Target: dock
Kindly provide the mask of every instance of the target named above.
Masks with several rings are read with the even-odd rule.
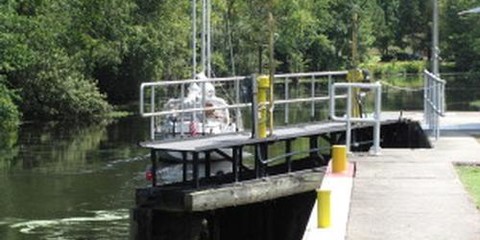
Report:
[[[141,146],[151,150],[151,162],[154,169],[159,160],[157,156],[163,151],[176,152],[183,156],[183,182],[168,186],[157,186],[156,181],[152,181],[153,190],[149,188],[137,190],[137,205],[152,207],[158,209],[181,211],[202,211],[257,202],[309,191],[314,191],[321,184],[329,158],[329,150],[331,146],[337,144],[345,138],[346,124],[337,122],[319,122],[286,127],[277,129],[274,135],[261,139],[252,137],[247,133],[235,133],[205,137],[190,138],[179,141],[150,141],[141,143]],[[408,147],[412,142],[403,141],[408,136],[418,135],[416,144],[423,144],[419,140],[421,133],[413,127],[408,131],[404,126],[416,124],[405,120],[384,120],[381,124],[383,131],[383,146],[388,147],[400,147],[396,141],[401,141]],[[361,142],[354,148],[368,150],[372,143],[373,124],[364,123],[353,125],[352,129],[357,141]],[[214,152],[224,154],[226,159],[231,162],[231,172],[220,180],[210,169],[213,162],[208,158]],[[292,146],[293,142],[301,138],[308,138],[308,157],[304,160],[292,160],[296,153]],[[247,145],[255,149],[253,154],[255,161],[252,167],[245,167],[242,156]],[[281,144],[285,146],[285,155],[269,157],[267,153],[273,144]],[[279,165],[268,165],[272,158],[284,159],[284,163]],[[189,166],[193,170],[192,178],[186,177]],[[327,149],[328,154],[321,154],[320,149]],[[203,165],[204,172],[200,174],[200,165]],[[394,140],[388,135],[397,137]],[[205,156],[202,162],[200,156]],[[232,153],[230,156],[226,152]]]
[[[321,149],[328,149],[333,145],[345,140],[346,124],[337,122],[322,122],[279,128],[274,135],[263,139],[253,138],[244,133],[220,135],[187,139],[180,141],[150,141],[142,143],[142,146],[150,148],[152,165],[159,161],[157,155],[162,151],[178,151],[186,158],[182,162],[184,172],[182,181],[165,185],[158,185],[154,181],[150,187],[136,189],[136,207],[133,211],[134,235],[136,239],[162,239],[188,239],[195,238],[181,235],[186,230],[190,236],[200,236],[202,231],[218,234],[218,239],[225,237],[232,239],[277,239],[287,235],[289,239],[301,239],[304,234],[310,213],[315,202],[316,190],[321,186],[328,169],[327,165],[330,158],[330,152],[322,153]],[[383,146],[396,147],[410,147],[425,144],[421,139],[425,138],[418,122],[403,119],[385,120],[381,123]],[[367,153],[372,143],[373,127],[370,123],[352,124],[353,150],[358,149]],[[211,163],[208,159],[210,152],[231,149],[233,156],[226,156],[231,165],[231,172],[218,177],[209,170]],[[285,145],[285,154],[280,156],[282,164],[270,164],[268,160],[279,156],[268,156],[268,149],[274,144]],[[292,146],[297,139],[305,139],[308,144],[305,158],[293,159],[296,153]],[[241,157],[247,145],[253,145],[254,165],[245,166]],[[193,174],[189,179],[185,170],[192,170]],[[415,136],[415,141],[407,141],[408,137]],[[243,234],[236,234],[239,229],[243,229]],[[260,221],[252,227],[252,221]],[[204,160],[200,161],[201,154],[205,156]],[[203,174],[199,171],[203,165]],[[187,156],[192,156],[190,162]]]
[[[454,168],[457,163],[480,165],[480,144],[471,134],[480,134],[480,112],[449,112],[441,121],[442,137],[437,140],[432,139],[433,148],[415,149],[382,149],[382,156],[373,156],[357,153],[350,157],[350,162],[355,165],[355,177],[351,178],[352,185],[338,184],[333,191],[339,191],[339,203],[332,207],[332,214],[340,215],[332,219],[332,227],[324,229],[315,228],[316,218],[312,218],[307,228],[305,240],[314,239],[347,239],[351,240],[366,239],[393,239],[397,240],[410,239],[480,239],[480,212],[460,181]],[[404,115],[414,118],[422,115],[415,112],[408,112]]]
[[[213,135],[197,136],[194,130],[189,138],[182,126],[180,135],[175,134],[173,139],[156,141],[156,125],[161,118],[173,114],[202,111],[203,108],[182,109],[165,112],[156,108],[155,91],[168,84],[179,84],[184,88],[184,82],[150,83],[142,87],[142,92],[150,89],[149,94],[142,94],[141,114],[151,119],[151,140],[140,143],[141,147],[150,149],[151,175],[151,186],[136,189],[136,206],[132,211],[132,236],[136,239],[160,239],[179,240],[202,239],[260,240],[281,239],[291,240],[336,239],[451,239],[455,235],[465,239],[479,239],[479,215],[455,174],[452,163],[464,159],[476,159],[479,144],[464,135],[477,126],[478,116],[445,113],[444,99],[445,81],[425,71],[424,111],[420,113],[404,112],[381,112],[381,83],[333,82],[334,73],[313,73],[298,75],[275,76],[275,82],[285,89],[285,99],[277,101],[273,104],[284,104],[284,126],[275,128],[272,133],[266,134],[266,77],[259,77],[259,88],[254,86],[258,81],[251,78],[218,79],[218,81],[252,82],[251,103],[236,103],[227,107],[239,112],[241,108],[250,110],[253,126],[251,131],[238,131]],[[158,181],[157,170],[165,153],[177,153],[181,167],[181,180],[166,184]],[[327,189],[331,191],[332,226],[319,229],[316,222],[318,218],[316,198],[318,189]],[[351,156],[347,173],[331,172],[330,147],[343,143]],[[289,78],[310,76],[312,97],[292,99],[289,94]],[[301,103],[310,105],[311,121],[296,124],[289,124],[289,104]],[[369,93],[374,93],[374,113],[355,114],[353,110],[361,107],[354,89],[368,89]],[[329,118],[316,122],[316,103],[325,101],[329,102]],[[217,174],[213,171],[214,155],[220,156],[229,163],[227,171]],[[316,80],[319,76],[327,79],[328,95],[315,96]],[[282,146],[281,153],[273,151],[272,146]],[[440,235],[448,228],[454,228],[451,234]],[[302,150],[295,149],[297,141],[302,141]],[[342,88],[347,95],[335,93]],[[448,120],[450,132],[445,132]],[[171,132],[178,130],[173,123]],[[145,102],[142,96],[151,96]],[[346,107],[340,111],[336,106]],[[458,149],[452,143],[459,143]],[[192,114],[191,122],[196,122]]]

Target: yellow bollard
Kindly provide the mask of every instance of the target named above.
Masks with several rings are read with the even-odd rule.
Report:
[[[259,114],[258,129],[259,138],[266,138],[267,136],[267,96],[269,91],[270,85],[270,81],[269,77],[265,75],[262,75],[257,78],[258,84],[258,90],[257,101],[259,105],[258,114]]]
[[[326,228],[330,227],[331,223],[331,214],[330,205],[331,191],[329,190],[317,190],[317,228]]]
[[[347,153],[346,146],[344,145],[333,145],[332,148],[332,169],[333,173],[338,173],[343,172],[348,169],[347,168]]]

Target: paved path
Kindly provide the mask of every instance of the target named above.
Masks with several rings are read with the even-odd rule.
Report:
[[[352,194],[350,214],[347,230],[347,240],[402,239],[409,240],[423,239],[440,240],[444,239],[461,240],[480,240],[480,211],[476,209],[472,200],[458,179],[453,166],[453,162],[475,162],[480,163],[480,144],[473,138],[462,132],[450,132],[435,143],[434,149],[382,149],[382,156],[355,156],[349,159],[356,162],[357,170]]]

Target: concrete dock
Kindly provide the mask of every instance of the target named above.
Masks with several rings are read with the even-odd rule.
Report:
[[[460,181],[454,167],[456,163],[467,163],[480,164],[480,143],[472,135],[480,135],[480,112],[448,112],[446,117],[441,119],[441,137],[437,140],[432,139],[433,149],[382,149],[382,154],[378,156],[356,153],[348,159],[355,165],[355,175],[352,180],[353,184],[339,184],[332,189],[331,209],[332,219],[332,226],[325,229],[316,229],[315,207],[303,240],[324,239],[372,240],[379,239],[409,240],[416,239],[437,240],[441,239],[450,240],[480,240],[480,210],[476,208],[472,199]],[[423,114],[415,112],[404,112],[403,117],[421,121]],[[386,113],[392,116],[399,113]],[[327,177],[323,182],[329,182]]]
[[[476,240],[480,239],[480,212],[476,209],[472,200],[459,180],[454,168],[453,162],[480,162],[480,145],[471,137],[463,136],[442,137],[435,145],[435,149],[423,150],[385,149],[381,157],[356,157],[352,159],[356,164],[357,170],[351,200],[351,207],[347,231],[347,239],[357,240],[364,239],[449,239]]]
[[[350,213],[347,228],[347,239],[351,240],[374,239],[430,239],[434,240],[449,239],[476,240],[480,239],[480,212],[475,206],[471,198],[460,181],[454,169],[454,164],[459,162],[480,164],[480,143],[470,135],[480,130],[480,113],[450,113],[441,120],[442,137],[437,141],[432,141],[434,148],[430,149],[382,149],[382,156],[356,156],[350,159],[356,164],[356,175],[352,192]]]

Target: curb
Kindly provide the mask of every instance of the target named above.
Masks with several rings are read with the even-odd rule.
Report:
[[[348,163],[347,171],[340,173],[333,173],[331,165],[332,161],[330,161],[326,173],[319,190],[331,190],[330,206],[331,224],[329,228],[317,228],[317,220],[318,202],[317,200],[313,208],[302,240],[318,240],[322,239],[335,240],[343,240],[346,238],[346,234],[348,219],[350,208],[351,195],[353,186],[353,179],[355,175],[355,163]]]

